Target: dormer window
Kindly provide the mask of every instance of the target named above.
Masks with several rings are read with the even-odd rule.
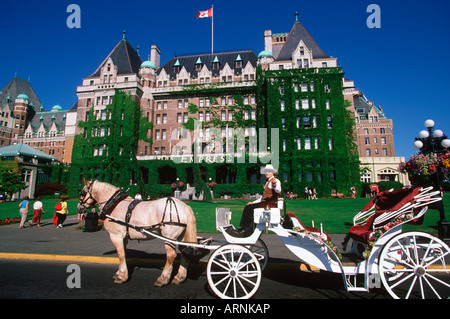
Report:
[[[217,57],[217,55],[213,61],[213,70],[219,70],[220,68],[220,63]]]
[[[198,72],[200,72],[202,68],[203,65],[201,60],[200,58],[200,56],[195,64],[195,70]]]
[[[235,61],[235,67],[238,68],[242,68],[243,62],[242,57],[241,59],[240,55],[238,55]]]
[[[181,66],[179,60],[177,59],[176,63],[174,65],[174,73],[177,74],[180,72],[181,68]]]

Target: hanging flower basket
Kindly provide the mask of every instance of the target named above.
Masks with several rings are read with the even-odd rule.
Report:
[[[423,186],[428,185],[432,185],[437,173],[445,179],[449,176],[450,168],[450,153],[446,152],[447,153],[439,154],[434,153],[426,154],[416,154],[412,156],[408,162],[402,162],[399,166],[399,170],[403,173],[408,173],[411,181],[414,185],[418,185]]]

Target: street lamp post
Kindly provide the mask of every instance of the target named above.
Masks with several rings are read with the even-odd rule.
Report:
[[[449,140],[442,130],[436,129],[434,127],[434,121],[430,119],[427,119],[424,124],[427,130],[423,130],[419,132],[419,138],[416,137],[413,146],[420,151],[418,152],[425,155],[432,153],[437,154],[446,151],[450,146],[450,138]],[[438,225],[439,238],[449,241],[450,239],[449,229],[450,223],[446,221],[443,202],[443,192],[441,188],[439,175],[439,171],[437,169],[436,174],[436,186],[439,191],[442,198],[442,201],[438,202],[436,208],[439,210],[440,218]]]

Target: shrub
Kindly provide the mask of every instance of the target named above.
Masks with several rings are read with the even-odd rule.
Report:
[[[67,193],[67,189],[65,185],[60,183],[54,182],[48,182],[41,184],[36,188],[34,196],[35,198],[40,197],[47,195],[53,195],[56,193]]]

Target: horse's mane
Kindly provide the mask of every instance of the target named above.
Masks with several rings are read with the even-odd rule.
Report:
[[[93,188],[94,187],[96,192],[106,193],[108,192],[112,192],[112,193],[116,192],[119,188],[110,184],[105,182],[95,181],[94,182]]]

